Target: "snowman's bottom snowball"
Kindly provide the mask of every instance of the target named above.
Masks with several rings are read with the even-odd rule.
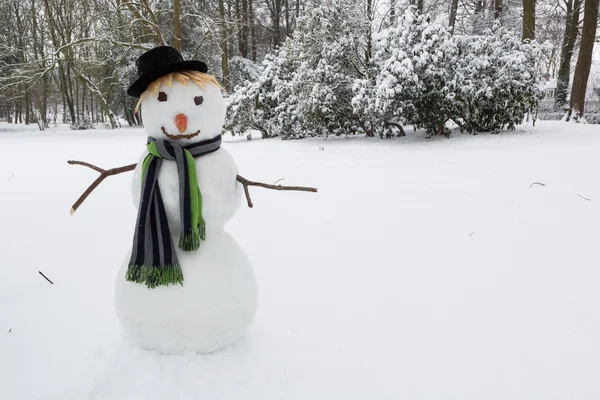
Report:
[[[125,277],[130,255],[127,256],[117,275],[115,297],[117,316],[129,339],[142,348],[168,354],[179,353],[189,350],[205,353],[210,353],[232,344],[245,335],[254,318],[257,307],[257,288],[255,276],[251,265],[244,251],[228,233],[212,233],[196,252],[177,252],[184,278],[183,286],[179,285],[160,286],[151,290],[143,284],[126,281]]]

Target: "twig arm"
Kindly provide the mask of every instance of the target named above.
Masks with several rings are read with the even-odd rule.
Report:
[[[84,201],[103,180],[110,176],[132,171],[136,168],[137,164],[132,164],[121,167],[114,168],[106,170],[86,162],[73,160],[69,160],[67,164],[74,165],[79,165],[87,167],[100,173],[100,175],[84,192],[73,205],[70,212],[72,216],[75,211],[79,208]],[[236,180],[242,184],[249,208],[253,208],[253,203],[252,203],[249,191],[249,186],[255,186],[273,190],[286,191],[318,192],[317,188],[301,186],[288,186],[251,181],[237,174]]]
[[[249,186],[255,186],[264,188],[268,189],[284,191],[295,191],[314,192],[318,192],[317,188],[301,186],[295,186],[273,185],[260,182],[251,181],[237,174],[236,180],[242,184],[244,188],[245,195],[247,200],[248,207],[253,209],[253,204],[250,197],[249,190]]]
[[[121,167],[114,168],[107,170],[101,168],[86,162],[81,161],[69,160],[67,164],[74,165],[79,165],[87,167],[92,169],[100,173],[100,175],[85,191],[77,200],[73,205],[70,211],[71,216],[76,211],[83,202],[91,193],[103,180],[109,176],[115,175],[126,172],[132,171],[136,168],[137,164],[132,164]]]
[[[73,160],[70,160],[66,162],[71,165],[80,165],[85,166],[94,170],[100,173],[104,173],[106,171],[105,170],[96,166],[86,162]]]

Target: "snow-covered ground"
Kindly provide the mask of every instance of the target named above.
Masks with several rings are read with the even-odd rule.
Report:
[[[66,164],[67,159],[80,159],[108,168],[136,162],[146,139],[141,129],[36,132],[0,126],[0,399],[228,399],[263,400],[328,399],[595,400],[600,398],[600,177],[600,127],[540,121],[537,127],[523,126],[515,133],[426,140],[420,132],[396,139],[335,138],[297,141],[228,139],[224,146],[235,156],[242,175],[251,179],[319,187],[319,194],[251,190],[256,208],[241,208],[227,228],[248,253],[256,271],[260,293],[258,315],[247,338],[231,348],[209,355],[185,354],[168,357],[130,347],[122,338],[113,303],[115,275],[131,243],[135,214],[130,192],[131,174],[109,177],[71,217],[69,207],[98,174],[91,170]],[[50,285],[37,271],[54,281]]]

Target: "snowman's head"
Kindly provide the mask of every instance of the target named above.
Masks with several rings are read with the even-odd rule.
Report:
[[[226,114],[226,104],[221,92],[221,87],[213,76],[196,71],[183,71],[168,74],[152,82],[142,94],[136,108],[140,107],[144,126],[149,135],[156,139],[162,139],[176,142],[182,145],[186,145],[213,138],[221,134]]]

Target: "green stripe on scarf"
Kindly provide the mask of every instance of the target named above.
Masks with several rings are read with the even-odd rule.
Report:
[[[198,249],[200,245],[200,240],[205,240],[206,236],[206,231],[205,222],[202,216],[202,199],[198,184],[195,159],[189,151],[184,148],[183,150],[187,161],[188,179],[190,191],[191,215],[191,225],[193,230],[191,234],[184,232],[181,233],[178,245],[181,250],[188,251],[194,251]],[[144,160],[142,167],[142,180],[148,165],[153,157],[162,158],[156,147],[156,142],[152,142],[146,145],[149,153]]]

